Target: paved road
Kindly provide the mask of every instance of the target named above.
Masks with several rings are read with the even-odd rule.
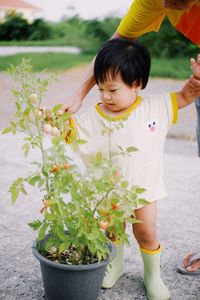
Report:
[[[191,250],[200,250],[199,239],[200,217],[199,219],[200,205],[200,159],[196,157],[195,129],[195,110],[193,105],[179,113],[180,127],[176,126],[170,133],[173,138],[167,138],[164,158],[166,183],[169,197],[158,202],[158,231],[160,240],[163,245],[162,266],[162,276],[172,293],[172,300],[200,300],[200,277],[183,276],[176,272],[176,263]],[[30,166],[21,154],[22,136],[18,134],[14,136],[0,136],[0,165],[1,171],[0,184],[1,188],[0,209],[0,300],[44,300],[39,264],[31,253],[31,244],[36,235],[26,224],[36,218],[41,207],[41,196],[38,191],[32,190],[27,198],[21,197],[15,206],[11,206],[8,189],[12,181],[20,175],[27,174]],[[110,290],[102,290],[98,300],[146,300],[142,279],[142,263],[135,240],[131,238],[131,248],[126,248],[125,257],[125,273],[114,287]],[[46,105],[53,105],[59,102],[64,102],[71,93],[84,73],[84,68],[80,68],[59,74],[59,82],[50,87],[46,100]],[[9,117],[13,112],[13,105],[10,92],[11,83],[7,75],[0,74],[1,99],[0,104],[0,128],[8,124]],[[154,80],[149,81],[148,89],[144,92],[160,92],[160,90],[177,89],[183,82],[168,80]],[[98,101],[97,91],[92,90],[81,110]],[[32,153],[30,160],[38,157]],[[131,228],[127,227],[130,235]]]
[[[36,52],[44,53],[49,52],[68,53],[77,54],[81,52],[81,51],[79,48],[70,46],[57,47],[49,46],[41,46],[43,47],[37,46],[0,46],[0,56],[5,56],[12,55],[20,53],[38,53]]]
[[[39,211],[41,207],[41,196],[38,190],[30,190],[29,197],[21,197],[13,207],[10,202],[10,197],[7,191],[12,181],[20,175],[26,175],[30,167],[23,157],[20,151],[22,143],[22,135],[17,135],[13,137],[5,136],[1,137],[0,150],[0,163],[1,173],[0,184],[1,188],[0,213],[0,263],[1,267],[0,278],[0,300],[43,300],[43,290],[40,271],[39,264],[33,256],[31,252],[31,247],[32,243],[35,238],[35,234],[26,224],[39,217]],[[170,153],[166,152],[164,158],[166,183],[169,197],[158,202],[158,226],[159,238],[163,246],[162,263],[162,275],[164,280],[171,290],[172,296],[172,300],[200,300],[200,277],[193,277],[180,275],[176,271],[176,265],[179,260],[190,251],[199,249],[199,236],[200,220],[199,216],[200,208],[200,159],[195,156]],[[125,255],[125,273],[115,286],[110,290],[102,290],[100,295],[99,300],[146,300],[142,279],[142,264],[137,245],[133,237],[130,248],[126,248]],[[186,143],[194,143],[171,139],[172,148],[185,148]],[[31,154],[30,160],[37,158],[37,154],[35,155]],[[128,226],[128,232],[131,236],[131,228]]]

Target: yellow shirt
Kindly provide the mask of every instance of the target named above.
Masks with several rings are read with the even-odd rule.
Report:
[[[130,38],[137,38],[145,33],[153,31],[157,32],[159,29],[165,16],[167,16],[171,24],[180,32],[195,44],[200,47],[200,3],[187,10],[180,10],[168,9],[163,7],[163,0],[134,0],[128,12],[124,17],[121,22],[117,30],[121,35]]]

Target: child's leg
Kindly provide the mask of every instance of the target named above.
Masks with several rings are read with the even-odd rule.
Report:
[[[144,223],[133,224],[133,232],[139,244],[142,257],[144,265],[144,282],[147,294],[148,300],[166,300],[170,299],[170,293],[168,289],[163,282],[160,275],[160,259],[161,247],[157,239],[156,227],[157,211],[156,202],[154,202],[142,208],[135,211],[136,218],[143,221]]]
[[[157,219],[157,208],[156,201],[155,201],[150,204],[140,209],[135,210],[136,219],[143,221],[143,223],[138,223],[133,225],[133,232],[136,239],[140,247],[149,250],[154,251],[152,250],[157,250],[159,246],[159,243],[157,239],[156,227]]]

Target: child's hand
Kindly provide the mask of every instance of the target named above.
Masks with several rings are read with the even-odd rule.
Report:
[[[191,91],[192,95],[199,96],[200,94],[200,54],[198,54],[197,59],[197,61],[193,58],[190,59],[191,67],[193,74],[189,79],[189,83],[190,93]]]

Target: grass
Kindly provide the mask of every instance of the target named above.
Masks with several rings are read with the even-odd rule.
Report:
[[[182,79],[187,79],[191,74],[191,70],[190,65],[189,58],[153,58],[152,61],[151,73],[150,76],[153,77],[167,78]]]
[[[56,53],[23,53],[25,54],[20,54],[9,56],[0,57],[0,71],[6,71],[9,65],[11,64],[15,65],[19,64],[22,60],[24,58],[32,59],[31,60],[31,62],[35,71],[41,71],[45,69],[49,70],[50,71],[61,71],[75,67],[80,65],[87,64],[91,61],[92,57],[91,55],[78,54]]]
[[[26,58],[31,58],[32,64],[35,71],[40,71],[46,69],[50,71],[61,71],[81,65],[89,63],[92,59],[94,55],[78,54],[54,53],[27,53],[25,54],[20,54],[9,56],[0,57],[0,71],[6,71],[10,63],[11,64],[15,65],[20,63],[23,57]],[[153,58],[152,60],[151,77],[169,78],[180,79],[185,79],[189,77],[191,73],[189,58],[175,58],[171,59],[167,58]]]

